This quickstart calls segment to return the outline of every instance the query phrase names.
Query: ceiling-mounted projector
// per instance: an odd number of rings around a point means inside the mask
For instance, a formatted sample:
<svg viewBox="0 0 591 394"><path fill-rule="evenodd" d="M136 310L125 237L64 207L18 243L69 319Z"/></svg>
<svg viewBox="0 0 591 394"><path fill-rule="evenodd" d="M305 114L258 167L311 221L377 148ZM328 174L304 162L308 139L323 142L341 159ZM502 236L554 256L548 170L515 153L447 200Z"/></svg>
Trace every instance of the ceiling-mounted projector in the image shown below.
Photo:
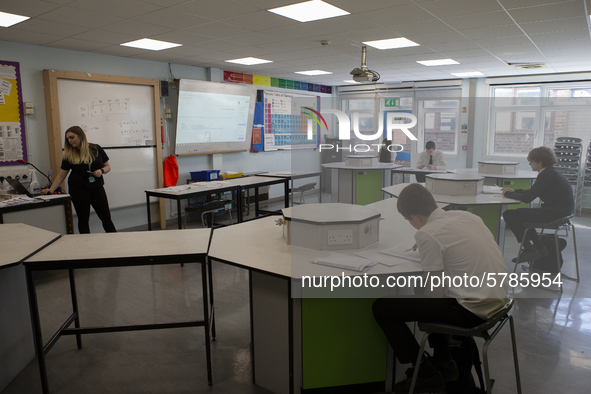
<svg viewBox="0 0 591 394"><path fill-rule="evenodd" d="M362 48L361 67L353 69L350 73L352 76L354 81L359 82L375 82L380 79L380 75L375 71L368 69L366 65L366 46L363 46Z"/></svg>

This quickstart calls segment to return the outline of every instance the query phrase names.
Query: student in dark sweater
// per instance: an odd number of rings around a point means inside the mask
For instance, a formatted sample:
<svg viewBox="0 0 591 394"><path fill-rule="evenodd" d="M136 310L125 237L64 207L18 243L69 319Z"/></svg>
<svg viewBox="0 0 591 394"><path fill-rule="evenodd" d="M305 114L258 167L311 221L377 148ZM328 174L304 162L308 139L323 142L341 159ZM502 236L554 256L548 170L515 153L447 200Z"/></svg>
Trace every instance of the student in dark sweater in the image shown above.
<svg viewBox="0 0 591 394"><path fill-rule="evenodd" d="M542 202L541 208L523 208L512 210L506 210L503 215L506 224L516 236L518 243L522 241L525 230L523 223L543 223L550 222L565 216L571 215L574 207L573 190L567 179L552 166L558 162L552 149L544 147L539 147L531 150L528 155L527 159L533 171L537 171L539 173L533 186L528 190L514 190L510 188L502 188L503 196L528 203L539 197ZM531 262L548 253L540 241L536 229L530 229L527 234L520 260Z"/></svg>

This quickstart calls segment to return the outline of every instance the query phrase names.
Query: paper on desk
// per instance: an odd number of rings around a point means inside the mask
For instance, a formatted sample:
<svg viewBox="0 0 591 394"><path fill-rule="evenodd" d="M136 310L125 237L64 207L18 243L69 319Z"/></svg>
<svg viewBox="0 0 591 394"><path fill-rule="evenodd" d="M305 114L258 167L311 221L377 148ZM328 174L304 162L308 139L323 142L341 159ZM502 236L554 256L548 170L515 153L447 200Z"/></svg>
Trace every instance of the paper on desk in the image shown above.
<svg viewBox="0 0 591 394"><path fill-rule="evenodd" d="M165 188L158 189L158 191L163 192L177 192L185 190L187 190L191 187L187 185L181 185L179 186L173 186Z"/></svg>
<svg viewBox="0 0 591 394"><path fill-rule="evenodd" d="M231 183L227 181L207 181L205 182L196 182L189 184L192 186L202 187L209 188L218 188Z"/></svg>
<svg viewBox="0 0 591 394"><path fill-rule="evenodd" d="M418 250L413 250L403 246L398 246L385 250L378 252L380 253L413 261L420 262L420 258Z"/></svg>
<svg viewBox="0 0 591 394"><path fill-rule="evenodd" d="M502 195L502 189L500 186L496 185L486 185L482 187L484 188L483 189L482 193L485 194L497 194Z"/></svg>
<svg viewBox="0 0 591 394"><path fill-rule="evenodd" d="M382 251L375 249L369 249L371 250L366 250L355 253L355 255L374 261L386 266L391 267L407 264L414 264L414 259L413 261L406 259L406 258L383 253Z"/></svg>
<svg viewBox="0 0 591 394"><path fill-rule="evenodd" d="M374 265L378 262L369 260L364 258L341 254L336 253L332 253L325 257L319 257L312 261L312 262L317 264L358 271L362 271L366 268Z"/></svg>

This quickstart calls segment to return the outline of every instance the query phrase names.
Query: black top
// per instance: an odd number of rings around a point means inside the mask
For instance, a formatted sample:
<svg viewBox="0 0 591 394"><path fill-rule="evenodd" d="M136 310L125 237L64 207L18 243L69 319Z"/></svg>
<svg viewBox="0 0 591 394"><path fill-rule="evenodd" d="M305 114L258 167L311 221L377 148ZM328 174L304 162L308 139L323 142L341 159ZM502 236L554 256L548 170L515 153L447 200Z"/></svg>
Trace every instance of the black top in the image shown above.
<svg viewBox="0 0 591 394"><path fill-rule="evenodd" d="M102 186L104 182L103 176L97 178L88 173L89 170L93 172L104 167L104 163L108 162L109 158L103 149L98 144L89 144L90 153L93 157L92 163L88 164L89 163L73 164L66 160L62 159L61 169L69 171L71 169L71 173L68 179L68 187L77 187L96 188ZM94 182L90 182L91 176L94 180Z"/></svg>
<svg viewBox="0 0 591 394"><path fill-rule="evenodd" d="M543 209L561 216L567 216L572 214L574 206L573 190L567 179L553 167L548 167L539 173L531 189L527 190L518 189L513 192L507 192L504 196L527 203L532 202L535 198L539 198L542 202L542 209Z"/></svg>

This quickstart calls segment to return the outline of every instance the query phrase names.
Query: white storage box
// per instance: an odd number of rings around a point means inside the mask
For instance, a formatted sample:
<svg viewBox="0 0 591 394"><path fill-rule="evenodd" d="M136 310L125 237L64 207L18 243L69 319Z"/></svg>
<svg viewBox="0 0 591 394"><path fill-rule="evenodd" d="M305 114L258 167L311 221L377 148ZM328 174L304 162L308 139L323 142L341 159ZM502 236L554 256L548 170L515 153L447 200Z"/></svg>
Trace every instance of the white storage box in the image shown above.
<svg viewBox="0 0 591 394"><path fill-rule="evenodd" d="M484 177L476 175L452 174L428 174L426 177L425 187L434 194L455 196L472 195L476 195L482 193L484 180Z"/></svg>
<svg viewBox="0 0 591 394"><path fill-rule="evenodd" d="M379 229L380 213L363 206L339 203L323 204L306 204L284 209L282 211L284 218L283 235L287 244L313 249L320 250L358 249L379 241Z"/></svg>
<svg viewBox="0 0 591 394"><path fill-rule="evenodd" d="M373 167L378 165L378 158L374 156L366 155L351 155L346 157L345 162L346 166L359 167Z"/></svg>
<svg viewBox="0 0 591 394"><path fill-rule="evenodd" d="M478 173L490 175L516 175L519 162L491 161L478 161Z"/></svg>

